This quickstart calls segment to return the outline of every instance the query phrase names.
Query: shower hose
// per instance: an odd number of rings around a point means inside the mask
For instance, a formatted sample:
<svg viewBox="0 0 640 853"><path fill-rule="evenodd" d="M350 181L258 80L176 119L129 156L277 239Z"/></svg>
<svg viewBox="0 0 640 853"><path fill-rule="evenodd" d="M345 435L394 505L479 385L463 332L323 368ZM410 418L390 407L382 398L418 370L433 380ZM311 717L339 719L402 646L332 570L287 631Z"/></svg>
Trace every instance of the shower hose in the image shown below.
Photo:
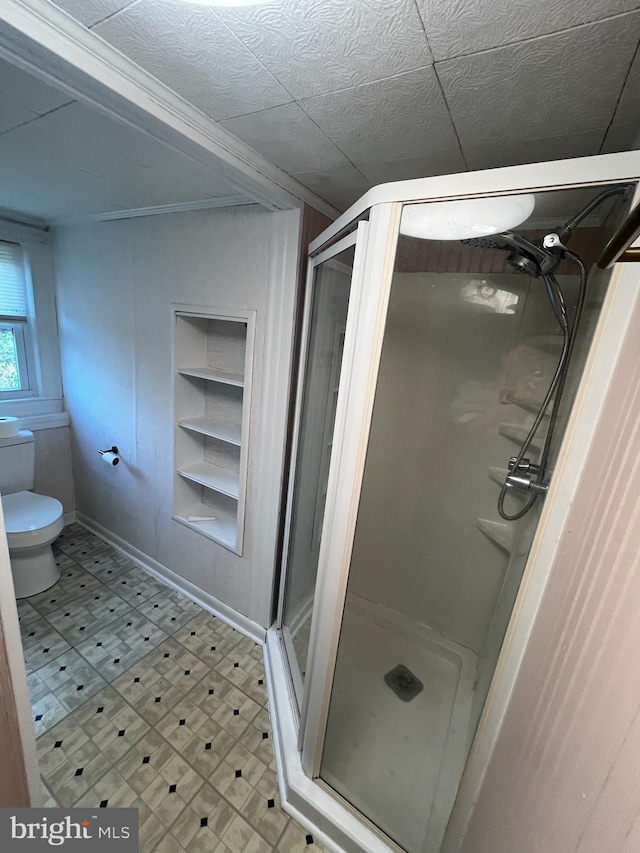
<svg viewBox="0 0 640 853"><path fill-rule="evenodd" d="M552 274L542 275L553 311L562 329L563 343L559 360L552 380L536 417L515 459L510 471L517 472L541 424L550 404L551 408L548 427L533 485L543 485L549 455L571 359L575 347L576 335L585 303L587 286L587 275L585 266L580 256L566 249L563 256L578 266L580 277L579 292L572 322L570 328L567 319L566 306L563 292L556 278ZM501 517L508 521L514 521L522 517L532 508L540 494L539 490L533 490L524 506L517 512L509 514L504 507L506 497L510 489L507 475L501 489L498 501L498 510Z"/></svg>

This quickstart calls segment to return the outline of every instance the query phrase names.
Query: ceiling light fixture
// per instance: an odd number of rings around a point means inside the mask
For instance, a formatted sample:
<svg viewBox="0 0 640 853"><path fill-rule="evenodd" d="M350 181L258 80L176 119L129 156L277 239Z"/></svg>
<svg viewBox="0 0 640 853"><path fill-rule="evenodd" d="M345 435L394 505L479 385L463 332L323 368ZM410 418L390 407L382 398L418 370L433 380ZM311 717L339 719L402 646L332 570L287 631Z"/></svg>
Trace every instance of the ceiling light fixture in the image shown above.
<svg viewBox="0 0 640 853"><path fill-rule="evenodd" d="M443 240L457 240L491 235L500 233L518 226L528 218L534 210L535 200L532 194L519 195L405 205L403 209L399 232L405 235L422 239Z"/></svg>

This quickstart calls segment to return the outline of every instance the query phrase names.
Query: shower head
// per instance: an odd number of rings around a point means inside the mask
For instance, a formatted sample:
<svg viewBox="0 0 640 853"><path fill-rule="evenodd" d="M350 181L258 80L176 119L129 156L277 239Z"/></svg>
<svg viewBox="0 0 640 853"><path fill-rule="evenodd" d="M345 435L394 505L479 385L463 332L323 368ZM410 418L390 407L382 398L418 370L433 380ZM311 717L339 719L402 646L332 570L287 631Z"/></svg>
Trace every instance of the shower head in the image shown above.
<svg viewBox="0 0 640 853"><path fill-rule="evenodd" d="M513 249L506 242L497 238L480 237L476 238L472 238L462 239L461 242L466 245L477 248L490 249L501 249L510 251Z"/></svg>
<svg viewBox="0 0 640 853"><path fill-rule="evenodd" d="M556 250L546 250L511 232L504 232L491 237L483 237L464 239L460 242L473 247L487 249L496 249L509 252L507 260L510 265L520 272L534 278L538 278L554 271L557 267L561 259L561 252Z"/></svg>

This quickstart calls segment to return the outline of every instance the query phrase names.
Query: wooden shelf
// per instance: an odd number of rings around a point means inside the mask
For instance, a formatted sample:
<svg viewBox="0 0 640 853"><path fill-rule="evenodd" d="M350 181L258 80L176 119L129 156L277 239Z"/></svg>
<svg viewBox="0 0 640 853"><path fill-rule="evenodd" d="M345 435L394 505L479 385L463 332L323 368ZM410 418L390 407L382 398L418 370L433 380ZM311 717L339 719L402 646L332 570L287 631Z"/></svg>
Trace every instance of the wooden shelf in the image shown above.
<svg viewBox="0 0 640 853"><path fill-rule="evenodd" d="M238 387L244 387L244 374L228 372L206 367L184 367L178 368L177 372L181 375L193 377Z"/></svg>
<svg viewBox="0 0 640 853"><path fill-rule="evenodd" d="M185 429L220 440L236 446L241 446L241 425L228 423L203 416L180 420L178 425Z"/></svg>
<svg viewBox="0 0 640 853"><path fill-rule="evenodd" d="M177 473L181 476L212 490L236 499L239 497L239 478L238 474L230 470L209 463L205 461L201 461L179 468Z"/></svg>
<svg viewBox="0 0 640 853"><path fill-rule="evenodd" d="M255 334L255 310L237 312L200 306L176 306L174 352L174 482L173 519L241 556L243 551L253 350Z"/></svg>

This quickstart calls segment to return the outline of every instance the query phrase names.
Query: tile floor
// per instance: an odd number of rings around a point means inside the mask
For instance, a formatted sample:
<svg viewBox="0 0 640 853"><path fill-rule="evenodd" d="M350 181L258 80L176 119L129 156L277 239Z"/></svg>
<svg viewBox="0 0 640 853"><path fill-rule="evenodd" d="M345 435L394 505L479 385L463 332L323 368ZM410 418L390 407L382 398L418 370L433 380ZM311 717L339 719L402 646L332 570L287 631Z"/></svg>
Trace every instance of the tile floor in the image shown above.
<svg viewBox="0 0 640 853"><path fill-rule="evenodd" d="M41 772L48 806L138 807L141 853L310 853L327 850L279 807L261 647L183 596L154 579L81 526L70 525L53 546L62 576L53 588L18 604Z"/></svg>

